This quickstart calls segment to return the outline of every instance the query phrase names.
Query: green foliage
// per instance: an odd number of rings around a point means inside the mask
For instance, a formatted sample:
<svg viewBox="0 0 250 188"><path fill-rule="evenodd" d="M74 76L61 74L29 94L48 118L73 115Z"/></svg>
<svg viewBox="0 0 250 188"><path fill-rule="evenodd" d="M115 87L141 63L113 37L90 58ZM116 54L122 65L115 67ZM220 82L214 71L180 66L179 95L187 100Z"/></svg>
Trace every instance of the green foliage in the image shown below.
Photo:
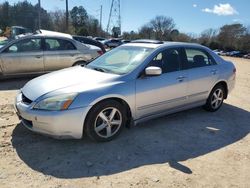
<svg viewBox="0 0 250 188"><path fill-rule="evenodd" d="M26 1L16 3L12 7L7 1L1 4L0 5L0 28L4 30L8 26L18 25L29 28L33 30L38 29L38 5L33 6L32 4L25 0ZM42 9L41 10L41 22L42 28L52 29L52 23L50 18L46 10Z"/></svg>

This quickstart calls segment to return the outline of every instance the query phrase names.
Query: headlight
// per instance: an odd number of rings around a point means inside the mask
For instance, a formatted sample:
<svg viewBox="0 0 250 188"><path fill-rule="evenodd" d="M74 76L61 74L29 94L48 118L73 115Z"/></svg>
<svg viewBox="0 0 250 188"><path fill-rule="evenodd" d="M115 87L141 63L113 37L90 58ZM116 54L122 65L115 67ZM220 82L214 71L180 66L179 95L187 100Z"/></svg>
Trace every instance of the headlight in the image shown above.
<svg viewBox="0 0 250 188"><path fill-rule="evenodd" d="M65 94L57 96L44 99L35 104L33 108L36 109L42 110L57 111L66 110L70 106L77 95L77 93L72 93L70 94Z"/></svg>

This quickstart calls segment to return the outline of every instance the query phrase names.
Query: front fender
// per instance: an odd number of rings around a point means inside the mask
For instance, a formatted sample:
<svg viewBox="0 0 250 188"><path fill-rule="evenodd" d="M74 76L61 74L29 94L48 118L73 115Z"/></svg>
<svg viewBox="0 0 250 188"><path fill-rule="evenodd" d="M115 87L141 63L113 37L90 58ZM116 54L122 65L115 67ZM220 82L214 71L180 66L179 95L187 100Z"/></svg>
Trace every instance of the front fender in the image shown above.
<svg viewBox="0 0 250 188"><path fill-rule="evenodd" d="M83 107L92 106L103 100L113 98L118 98L123 100L129 105L132 115L134 114L135 110L135 82L133 81L130 81L126 82L120 82L113 85L106 86L101 88L97 88L89 91L85 91L79 94L70 106L70 108L79 108Z"/></svg>

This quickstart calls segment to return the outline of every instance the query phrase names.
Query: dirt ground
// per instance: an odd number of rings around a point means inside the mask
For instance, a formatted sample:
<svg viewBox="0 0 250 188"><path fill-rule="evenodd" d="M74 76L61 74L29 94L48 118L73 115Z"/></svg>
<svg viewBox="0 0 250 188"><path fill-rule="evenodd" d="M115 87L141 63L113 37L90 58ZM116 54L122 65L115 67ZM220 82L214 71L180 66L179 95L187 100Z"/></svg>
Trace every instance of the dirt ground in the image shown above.
<svg viewBox="0 0 250 188"><path fill-rule="evenodd" d="M250 60L236 59L231 59L237 67L237 82L236 87L220 110L215 113L208 113L199 108L156 119L129 129L125 129L117 139L108 143L95 143L86 138L82 140L57 140L32 133L21 125L12 107L17 90L26 83L28 79L0 81L0 188L11 187L51 187L55 188L64 187L76 188L81 187L117 187L121 188L136 187L234 187L250 188L250 182L250 64Z"/></svg>

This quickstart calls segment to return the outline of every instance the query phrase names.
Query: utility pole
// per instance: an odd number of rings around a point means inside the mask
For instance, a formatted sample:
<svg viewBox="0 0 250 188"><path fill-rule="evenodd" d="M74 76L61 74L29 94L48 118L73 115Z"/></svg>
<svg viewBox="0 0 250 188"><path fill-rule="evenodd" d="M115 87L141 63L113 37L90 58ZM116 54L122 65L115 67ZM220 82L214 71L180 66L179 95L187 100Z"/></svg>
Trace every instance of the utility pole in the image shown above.
<svg viewBox="0 0 250 188"><path fill-rule="evenodd" d="M66 30L68 33L68 24L69 18L68 5L68 0L66 0Z"/></svg>
<svg viewBox="0 0 250 188"><path fill-rule="evenodd" d="M38 0L38 29L41 29L41 2L42 1Z"/></svg>
<svg viewBox="0 0 250 188"><path fill-rule="evenodd" d="M103 6L101 4L100 13L100 29L102 29L102 12Z"/></svg>
<svg viewBox="0 0 250 188"><path fill-rule="evenodd" d="M112 2L110 10L109 18L107 28L107 33L112 33L114 37L119 37L117 36L121 35L121 21L120 4L120 0L112 0Z"/></svg>

